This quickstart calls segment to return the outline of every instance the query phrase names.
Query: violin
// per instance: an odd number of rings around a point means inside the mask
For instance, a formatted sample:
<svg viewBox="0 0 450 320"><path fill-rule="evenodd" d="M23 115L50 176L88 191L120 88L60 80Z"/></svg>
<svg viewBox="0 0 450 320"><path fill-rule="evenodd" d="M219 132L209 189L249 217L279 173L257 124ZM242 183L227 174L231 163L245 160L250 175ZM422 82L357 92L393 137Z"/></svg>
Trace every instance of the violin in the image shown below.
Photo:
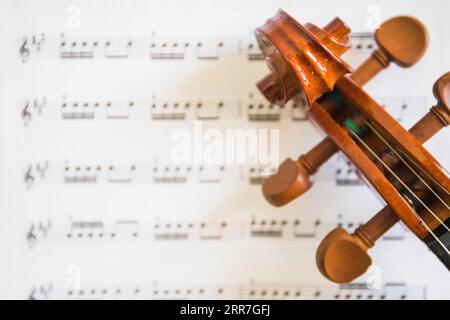
<svg viewBox="0 0 450 320"><path fill-rule="evenodd" d="M443 75L434 83L433 92L437 102L422 119L415 124L409 131L404 128L361 87L393 62L401 68L409 68L420 60L428 47L428 33L423 24L415 18L407 16L394 17L381 24L374 36L378 47L363 64L353 70L340 56L350 48L349 28L340 18L335 18L322 29L310 23L302 25L282 10L256 30L255 34L271 73L257 83L257 87L268 101L281 107L291 100L302 107L310 119L326 133L326 138L296 160L287 159L279 167L277 172L265 180L262 189L265 199L274 206L283 206L305 193L312 186L311 177L330 157L340 151L353 163L362 179L378 192L387 205L365 224L359 226L352 235L340 226L331 231L320 243L316 252L316 261L319 271L329 280L339 283L350 282L365 273L372 263L368 251L383 234L400 221L425 243L446 267L450 270L450 218L450 182L448 173L422 145L435 134L450 123L450 71Z"/></svg>

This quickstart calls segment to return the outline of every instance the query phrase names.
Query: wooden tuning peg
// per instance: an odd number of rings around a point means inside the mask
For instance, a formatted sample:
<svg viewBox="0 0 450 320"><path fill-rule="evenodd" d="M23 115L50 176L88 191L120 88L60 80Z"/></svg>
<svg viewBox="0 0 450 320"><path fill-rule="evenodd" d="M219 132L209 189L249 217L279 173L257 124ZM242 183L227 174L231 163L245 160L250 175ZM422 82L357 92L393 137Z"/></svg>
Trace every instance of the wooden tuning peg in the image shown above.
<svg viewBox="0 0 450 320"><path fill-rule="evenodd" d="M421 143L424 143L436 133L444 127L448 126L450 123L450 72L447 72L438 79L433 86L433 93L437 101L437 104L431 108L429 112L409 130Z"/></svg>
<svg viewBox="0 0 450 320"><path fill-rule="evenodd" d="M376 240L380 237L396 223L398 222L398 218L391 208L386 206L364 225L358 228L353 234L349 234L347 231L340 227L334 229L323 239L318 248L316 254L316 262L319 270L325 277L334 282L339 283L346 283L352 281L366 272L372 261L367 251L374 246Z"/></svg>
<svg viewBox="0 0 450 320"><path fill-rule="evenodd" d="M424 54L428 45L428 33L424 25L417 18L406 16L398 16L384 22L375 33L375 40L379 47L360 67L353 72L351 76L358 84L363 85L369 81L375 75L393 62L401 67L409 67L416 63Z"/></svg>
<svg viewBox="0 0 450 320"><path fill-rule="evenodd" d="M296 161L288 159L283 162L276 173L266 179L262 187L263 195L268 202L275 206L283 206L306 192L312 185L310 178L323 163L337 151L337 147L331 139L325 139L306 154L299 157Z"/></svg>
<svg viewBox="0 0 450 320"><path fill-rule="evenodd" d="M375 33L375 38L379 48L373 51L371 57L356 69L350 76L360 85L364 85L382 70L388 67L391 61L403 67L410 67L419 61L426 50L428 43L428 34L426 29L420 21L415 18L406 16L399 16L385 21ZM296 160L288 159L281 165L278 172L267 179L263 185L263 194L269 203L275 206L283 206L303 194L312 186L311 177L321 166L339 150L330 138L325 138L316 146ZM327 98L324 102L329 110L336 108L333 100ZM268 83L265 86L266 96L275 94L270 92ZM427 127L421 130L433 130L434 126ZM430 120L439 121L432 115ZM308 29L313 30L315 29L307 24ZM341 30L343 27L337 27L333 30ZM442 87L443 82L438 80L436 84L440 82ZM265 81L273 81L266 77ZM323 29L330 30L330 26ZM327 30L328 34L333 33ZM439 108L434 111L439 112Z"/></svg>
<svg viewBox="0 0 450 320"><path fill-rule="evenodd" d="M316 262L321 273L330 280L339 283L343 283L350 282L365 273L372 261L367 251L374 246L375 242L396 223L399 219L392 209L386 206L365 224L356 229L354 233L350 234L345 230L339 227L333 230L323 239L318 248L316 254ZM432 107L429 112L409 130L421 143L424 143L441 129L450 124L450 71L439 78L433 86L433 91L434 95L438 101L437 105ZM393 167L397 163L392 163Z"/></svg>

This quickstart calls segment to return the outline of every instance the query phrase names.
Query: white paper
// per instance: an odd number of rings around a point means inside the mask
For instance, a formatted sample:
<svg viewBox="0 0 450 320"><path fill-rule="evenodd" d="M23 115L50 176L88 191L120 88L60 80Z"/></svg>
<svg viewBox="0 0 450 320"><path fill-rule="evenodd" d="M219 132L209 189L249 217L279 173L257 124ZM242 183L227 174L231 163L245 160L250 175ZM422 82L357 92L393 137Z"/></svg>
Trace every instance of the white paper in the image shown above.
<svg viewBox="0 0 450 320"><path fill-rule="evenodd" d="M260 188L261 177L277 168L252 163L215 165L173 163L171 155L174 145L171 136L175 130L219 129L222 134L228 129L279 129L280 161L288 157L296 158L324 137L292 104L281 110L271 107L261 96L254 85L267 71L253 36L253 30L282 8L302 23L312 22L321 27L335 16L341 17L352 28L354 47L344 56L353 67L369 56L375 45L371 36L374 24L399 14L414 15L424 22L430 32L430 47L424 58L409 71L392 65L369 84L366 89L408 128L435 103L431 90L434 80L450 69L447 13L450 9L447 1L101 1L10 1L1 2L1 127L0 253L0 298L73 299L100 298L135 299L161 298L388 299L450 298L448 270L402 225L397 226L370 251L375 265L369 273L348 286L337 286L321 276L315 265L315 250L322 237L339 224L350 230L367 220L383 206L381 199L358 180L353 169L342 156L336 156L316 174L314 187L300 199L283 208L274 208L263 199ZM443 131L426 145L445 167L449 167L448 132Z"/></svg>

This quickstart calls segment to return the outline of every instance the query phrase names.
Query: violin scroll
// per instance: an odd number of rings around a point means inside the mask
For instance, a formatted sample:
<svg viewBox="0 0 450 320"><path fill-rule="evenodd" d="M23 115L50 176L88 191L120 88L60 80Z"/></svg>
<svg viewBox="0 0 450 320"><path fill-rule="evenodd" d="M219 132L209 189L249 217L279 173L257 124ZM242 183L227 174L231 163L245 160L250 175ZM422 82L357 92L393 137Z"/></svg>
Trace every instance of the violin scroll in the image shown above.
<svg viewBox="0 0 450 320"><path fill-rule="evenodd" d="M406 16L398 16L385 21L375 33L375 37L379 48L373 51L371 57L354 71L350 76L358 84L363 85L373 78L377 73L388 66L391 61L402 66L409 67L418 62L427 48L428 40L427 32L422 23L415 18ZM267 178L263 185L263 194L267 201L275 206L282 206L290 202L308 191L312 185L311 176L319 169L321 165L334 155L339 150L333 141L329 138L325 138L316 146L296 160L288 159L281 165L277 173ZM286 81L284 85L271 73L258 83L258 87L270 102L286 99L283 90L296 84ZM337 38L334 43L345 43L346 30L341 24L340 20L334 20L324 29L328 36ZM410 30L417 30L406 36L398 38L396 42L392 42L391 37L402 33L405 26ZM305 26L323 40L327 37L322 34L320 29L310 24ZM337 108L335 102L330 99L322 99L321 103L331 109ZM346 46L336 46L332 48L338 55L345 52ZM375 58L381 54L384 58L385 63L382 67ZM402 50L398 48L409 48L409 50Z"/></svg>
<svg viewBox="0 0 450 320"><path fill-rule="evenodd" d="M322 29L309 23L304 26L299 23L281 9L274 17L270 19L261 27L256 30L255 34L261 49L266 57L266 61L271 73L258 82L257 86L264 96L272 103L282 106L293 98L300 105L309 106L324 93L332 91L337 80L343 75L351 71L350 67L338 57L350 48L349 39L350 28L337 17Z"/></svg>

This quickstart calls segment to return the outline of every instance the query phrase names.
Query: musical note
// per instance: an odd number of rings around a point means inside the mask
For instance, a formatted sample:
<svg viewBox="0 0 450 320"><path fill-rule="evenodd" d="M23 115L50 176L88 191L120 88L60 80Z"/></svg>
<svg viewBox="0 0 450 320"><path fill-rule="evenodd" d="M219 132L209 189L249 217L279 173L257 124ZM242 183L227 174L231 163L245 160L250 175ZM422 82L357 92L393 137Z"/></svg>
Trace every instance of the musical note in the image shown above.
<svg viewBox="0 0 450 320"><path fill-rule="evenodd" d="M224 230L227 226L227 222L223 221L222 222L212 223L206 223L204 222L200 224L199 237L200 240L221 240L224 234Z"/></svg>
<svg viewBox="0 0 450 320"><path fill-rule="evenodd" d="M247 109L248 117L249 121L280 121L280 112L281 108L269 103L264 103L262 102L258 104L250 103L247 105Z"/></svg>
<svg viewBox="0 0 450 320"><path fill-rule="evenodd" d="M66 40L64 34L61 34L61 38L59 46L59 54L62 59L90 59L94 58L94 53L97 48L99 43L96 41L91 42L85 40L81 41L73 40Z"/></svg>
<svg viewBox="0 0 450 320"><path fill-rule="evenodd" d="M316 219L313 223L303 223L299 220L295 220L294 225L294 237L299 238L315 238L317 235L318 229L322 223L320 219Z"/></svg>
<svg viewBox="0 0 450 320"><path fill-rule="evenodd" d="M224 42L220 40L217 43L213 42L208 42L206 43L202 42L198 42L196 46L196 55L197 59L202 60L218 60L219 58L221 49L224 47Z"/></svg>
<svg viewBox="0 0 450 320"><path fill-rule="evenodd" d="M368 32L354 32L350 34L351 44L352 42L352 48L358 50L371 50L376 47L376 44L374 40L373 34Z"/></svg>
<svg viewBox="0 0 450 320"><path fill-rule="evenodd" d="M154 236L154 240L164 241L171 240L187 240L191 231L189 231L193 229L193 223L188 223L184 224L182 223L178 223L173 225L170 223L155 223L153 230Z"/></svg>
<svg viewBox="0 0 450 320"><path fill-rule="evenodd" d="M271 238L283 238L283 230L287 222L284 220L279 223L276 219L271 221L261 220L258 224L256 220L252 220L251 225L251 236L256 238L260 237Z"/></svg>
<svg viewBox="0 0 450 320"><path fill-rule="evenodd" d="M187 175L193 170L190 166L176 166L172 168L167 166L163 167L155 166L153 169L153 183L186 183L187 179Z"/></svg>
<svg viewBox="0 0 450 320"><path fill-rule="evenodd" d="M201 120L218 120L220 117L221 112L224 107L225 103L221 100L215 103L213 101L212 105L206 105L202 102L198 102L196 105L196 119Z"/></svg>
<svg viewBox="0 0 450 320"><path fill-rule="evenodd" d="M150 45L150 58L157 60L181 60L185 58L185 51L192 45L188 42L180 43L176 41L169 43L165 41L161 42L162 41L157 42L153 41Z"/></svg>
<svg viewBox="0 0 450 320"><path fill-rule="evenodd" d="M151 119L156 120L186 120L186 115L187 109L191 108L191 103L187 102L182 104L177 102L170 103L166 102L159 103L155 101L151 105Z"/></svg>
<svg viewBox="0 0 450 320"><path fill-rule="evenodd" d="M119 233L120 235L124 234L127 234L132 236L133 238L137 238L139 234L138 228L139 224L136 220L118 220L114 222L113 232L111 233L111 237L116 237Z"/></svg>
<svg viewBox="0 0 450 320"><path fill-rule="evenodd" d="M112 58L117 59L122 58L128 58L130 49L131 49L133 45L133 41L126 39L128 40L117 41L113 42L109 40L106 41L105 46L105 50L104 54L105 58Z"/></svg>
<svg viewBox="0 0 450 320"><path fill-rule="evenodd" d="M93 104L85 103L80 104L76 102L75 102L70 105L69 106L67 102L63 102L61 105L61 113L62 119L94 119L95 113L95 109L97 109L99 105L98 103Z"/></svg>
<svg viewBox="0 0 450 320"><path fill-rule="evenodd" d="M276 168L274 168L267 166L250 166L249 169L249 183L252 185L259 185L263 184L263 183L268 176L273 174L276 172Z"/></svg>
<svg viewBox="0 0 450 320"><path fill-rule="evenodd" d="M251 40L244 41L245 53L247 55L247 59L250 61L263 61L265 58L263 54L260 49L260 48L255 39L251 39Z"/></svg>
<svg viewBox="0 0 450 320"><path fill-rule="evenodd" d="M97 182L98 173L102 171L102 167L100 166L90 167L92 166L74 166L66 165L64 169L64 183L93 183Z"/></svg>
<svg viewBox="0 0 450 320"><path fill-rule="evenodd" d="M108 182L113 183L131 183L133 174L136 170L136 165L131 165L128 167L117 168L111 165L108 169Z"/></svg>
<svg viewBox="0 0 450 320"><path fill-rule="evenodd" d="M82 238L86 237L90 238L97 237L101 238L105 235L104 228L104 223L101 221L78 221L72 220L70 227L70 231L66 235L67 238Z"/></svg>
<svg viewBox="0 0 450 320"><path fill-rule="evenodd" d="M199 173L198 174L198 181L201 183L217 183L221 182L222 174L225 170L225 166L221 165L211 165L209 166L200 166L198 169Z"/></svg>

